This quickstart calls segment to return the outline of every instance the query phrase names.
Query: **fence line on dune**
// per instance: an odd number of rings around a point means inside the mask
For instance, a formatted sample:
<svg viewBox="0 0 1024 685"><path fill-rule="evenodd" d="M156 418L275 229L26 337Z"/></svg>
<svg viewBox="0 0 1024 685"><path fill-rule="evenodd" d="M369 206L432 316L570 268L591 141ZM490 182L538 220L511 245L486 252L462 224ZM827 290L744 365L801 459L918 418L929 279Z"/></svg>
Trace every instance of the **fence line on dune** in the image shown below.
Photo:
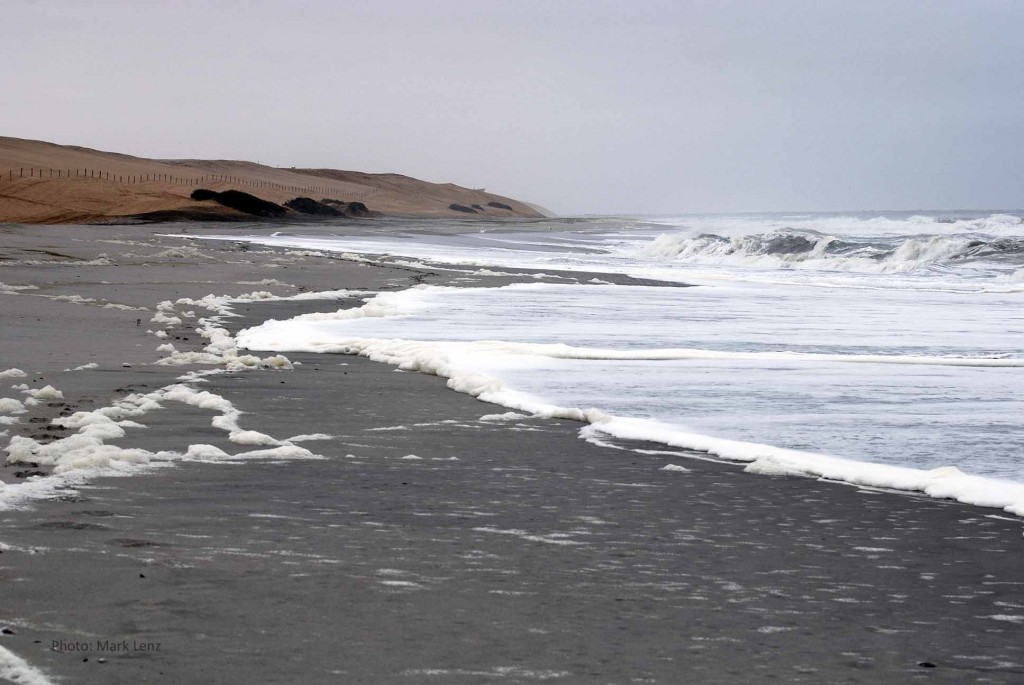
<svg viewBox="0 0 1024 685"><path fill-rule="evenodd" d="M317 192L323 195L337 193L337 189L321 186L306 186L283 184L267 181L255 181L225 174L210 173L199 177L178 176L168 173L152 173L122 174L87 168L61 169L32 167L11 169L0 175L0 181L12 181L24 179L65 179L80 178L102 180L125 185L135 185L144 183L167 182L188 187L198 186L204 182L231 183L256 188L264 188L299 193L310 193Z"/></svg>

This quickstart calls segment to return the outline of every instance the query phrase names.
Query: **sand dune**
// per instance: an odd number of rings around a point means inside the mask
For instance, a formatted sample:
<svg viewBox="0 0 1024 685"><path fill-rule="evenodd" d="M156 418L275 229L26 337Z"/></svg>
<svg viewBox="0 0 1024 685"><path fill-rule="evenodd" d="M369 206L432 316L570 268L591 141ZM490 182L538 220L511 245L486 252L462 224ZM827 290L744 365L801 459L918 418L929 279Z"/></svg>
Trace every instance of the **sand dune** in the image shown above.
<svg viewBox="0 0 1024 685"><path fill-rule="evenodd" d="M364 202L371 210L389 215L473 218L543 217L535 206L505 197L454 185L430 183L398 174L376 174L328 169L275 168L245 161L217 160L155 160L84 148L0 136L0 222L33 223L68 223L113 220L160 212L210 218L239 219L250 217L212 202L195 202L188 196L197 186L219 191L235 188L279 204L297 196ZM454 204L474 211L451 209Z"/></svg>

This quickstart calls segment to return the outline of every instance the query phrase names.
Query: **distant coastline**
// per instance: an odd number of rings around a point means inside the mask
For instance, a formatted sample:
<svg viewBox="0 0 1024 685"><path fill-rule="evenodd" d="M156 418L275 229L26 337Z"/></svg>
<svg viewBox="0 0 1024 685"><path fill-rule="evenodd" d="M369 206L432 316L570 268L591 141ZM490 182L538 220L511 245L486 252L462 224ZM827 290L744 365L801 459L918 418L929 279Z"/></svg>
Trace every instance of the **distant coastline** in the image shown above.
<svg viewBox="0 0 1024 685"><path fill-rule="evenodd" d="M539 218L551 214L536 205L495 194L450 184L431 183L399 174L378 174L330 169L277 168L242 160L156 160L80 147L0 136L0 222L46 224L189 220L250 221L271 218L278 222L335 216L328 212L305 212L286 205L300 197L335 206L363 205L371 215L480 219ZM192 194L197 188L215 192L239 191L283 208L271 216L251 213L213 201L193 199ZM356 213L341 211L341 215L352 216Z"/></svg>

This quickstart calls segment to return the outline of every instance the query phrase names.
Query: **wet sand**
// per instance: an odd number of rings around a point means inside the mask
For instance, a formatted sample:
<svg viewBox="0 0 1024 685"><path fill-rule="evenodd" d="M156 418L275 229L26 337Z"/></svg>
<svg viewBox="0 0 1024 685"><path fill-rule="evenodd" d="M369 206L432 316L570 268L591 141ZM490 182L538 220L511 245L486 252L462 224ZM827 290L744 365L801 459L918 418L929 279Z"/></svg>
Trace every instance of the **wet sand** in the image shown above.
<svg viewBox="0 0 1024 685"><path fill-rule="evenodd" d="M209 376L202 388L223 396L244 412L240 425L279 437L326 432L332 438L301 443L323 459L174 464L131 477L99 479L62 497L0 514L0 624L15 632L0 636L0 645L56 680L89 683L188 682L235 683L456 683L805 682L809 683L1020 682L1024 679L1024 600L1022 521L995 510L802 478L761 476L680 453L644 453L593 445L577 438L578 423L552 420L479 421L506 410L448 390L442 380L347 356L289 354L297 368ZM390 289L451 278L451 272L376 266L216 243L184 257L124 257L124 253L154 255L184 243L138 227L30 228L2 228L4 258L25 260L43 249L89 261L106 251L111 265L0 265L0 283L40 287L0 296L0 367L23 367L33 388L51 382L66 398L33 408L10 432L43 436L43 419L165 386L190 367L160 367L148 320L159 300L261 290ZM116 443L160 451L200 443L233 448L207 410L168 404ZM340 303L271 301L236 304L231 330ZM200 349L200 337L185 328L170 331L178 349ZM41 298L37 294L88 296L101 302L79 303ZM102 301L149 307L149 311L102 309ZM241 284L270 277L296 287ZM62 371L95 360L98 370ZM133 239L144 246L95 241Z"/></svg>

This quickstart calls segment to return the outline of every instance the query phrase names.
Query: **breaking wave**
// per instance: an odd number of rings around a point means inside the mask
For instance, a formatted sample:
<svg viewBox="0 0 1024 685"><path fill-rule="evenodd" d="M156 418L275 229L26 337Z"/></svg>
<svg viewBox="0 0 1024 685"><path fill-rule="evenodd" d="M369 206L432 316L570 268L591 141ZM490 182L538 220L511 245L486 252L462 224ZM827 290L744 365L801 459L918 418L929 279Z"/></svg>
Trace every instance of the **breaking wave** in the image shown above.
<svg viewBox="0 0 1024 685"><path fill-rule="evenodd" d="M996 213L985 215L965 216L943 213L924 215L900 212L887 216L872 216L865 214L854 216L811 214L801 215L765 215L660 217L644 219L646 225L656 227L682 227L698 232L724 234L746 233L766 233L784 230L817 232L831 235L881 236L948 235L978 234L999 237L1021 237L1024 232L1024 218L1015 214Z"/></svg>
<svg viewBox="0 0 1024 685"><path fill-rule="evenodd" d="M937 235L893 238L879 237L838 237L811 231L781 229L768 232L727 237L716 234L663 234L636 250L632 256L693 264L739 266L778 269L807 269L872 273L906 273L968 268L991 271L1010 276L1011 280L1024 280L1024 237L997 237L974 234L962 235Z"/></svg>

